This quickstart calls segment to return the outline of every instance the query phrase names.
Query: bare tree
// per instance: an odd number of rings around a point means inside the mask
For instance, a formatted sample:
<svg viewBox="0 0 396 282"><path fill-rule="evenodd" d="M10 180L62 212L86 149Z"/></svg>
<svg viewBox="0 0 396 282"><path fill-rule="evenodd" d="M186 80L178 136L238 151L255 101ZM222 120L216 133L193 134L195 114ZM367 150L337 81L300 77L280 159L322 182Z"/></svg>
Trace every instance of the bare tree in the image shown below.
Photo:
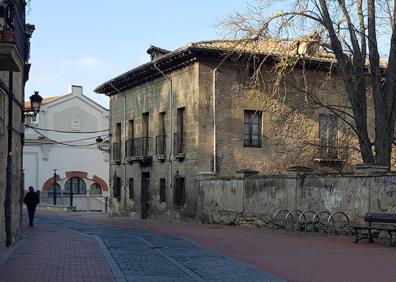
<svg viewBox="0 0 396 282"><path fill-rule="evenodd" d="M238 39L247 39L251 42L269 38L280 41L295 42L296 55L299 55L299 50L306 52L307 45L300 45L312 41L318 42L322 49L332 54L336 63L337 75L342 79L347 97L347 105L335 105L321 104L304 86L299 90L307 95L309 99L339 115L350 125L357 138L359 150L364 163L382 165L391 167L392 146L394 141L396 110L396 39L395 0L325 0L297 0L291 1L269 0L257 0L249 3L246 11L242 13L238 12L232 14L220 24L230 32L228 35ZM275 65L273 71L278 74L277 84L281 83L284 76L297 62L301 63L301 56L292 56L286 61ZM374 112L374 134L370 134L368 123L368 109L372 105ZM288 10L268 15L268 11L288 8ZM308 30L316 31L309 36L305 36ZM386 60L381 59L381 51L385 55ZM379 48L379 41L384 47Z"/></svg>

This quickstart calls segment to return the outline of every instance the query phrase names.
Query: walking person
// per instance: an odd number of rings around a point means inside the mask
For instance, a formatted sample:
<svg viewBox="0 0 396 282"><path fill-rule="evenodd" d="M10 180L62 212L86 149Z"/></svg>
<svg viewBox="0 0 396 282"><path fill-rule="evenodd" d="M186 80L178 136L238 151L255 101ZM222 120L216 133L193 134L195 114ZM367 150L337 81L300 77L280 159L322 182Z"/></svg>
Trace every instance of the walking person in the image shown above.
<svg viewBox="0 0 396 282"><path fill-rule="evenodd" d="M24 203L26 204L28 212L29 218L29 225L32 226L33 226L34 216L36 208L39 202L39 194L36 192L35 192L33 187L31 185L29 188L29 192L27 192L24 198Z"/></svg>

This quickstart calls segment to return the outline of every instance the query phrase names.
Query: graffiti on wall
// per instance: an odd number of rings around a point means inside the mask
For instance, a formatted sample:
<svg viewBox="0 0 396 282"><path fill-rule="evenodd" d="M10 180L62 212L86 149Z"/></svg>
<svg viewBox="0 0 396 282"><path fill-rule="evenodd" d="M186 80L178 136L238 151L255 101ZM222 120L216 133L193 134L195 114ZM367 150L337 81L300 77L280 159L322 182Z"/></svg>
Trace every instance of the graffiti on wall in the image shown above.
<svg viewBox="0 0 396 282"><path fill-rule="evenodd" d="M396 176L382 176L380 177L375 177L374 179L374 183L379 192L377 196L377 207L379 211L384 212L392 212L392 213L396 212Z"/></svg>
<svg viewBox="0 0 396 282"><path fill-rule="evenodd" d="M343 210L341 206L344 201L349 201L352 196L351 192L344 191L341 187L337 187L337 185L333 183L329 184L323 184L319 186L311 187L304 187L305 193L304 197L311 201L316 199L320 207L316 207L330 211L341 211Z"/></svg>

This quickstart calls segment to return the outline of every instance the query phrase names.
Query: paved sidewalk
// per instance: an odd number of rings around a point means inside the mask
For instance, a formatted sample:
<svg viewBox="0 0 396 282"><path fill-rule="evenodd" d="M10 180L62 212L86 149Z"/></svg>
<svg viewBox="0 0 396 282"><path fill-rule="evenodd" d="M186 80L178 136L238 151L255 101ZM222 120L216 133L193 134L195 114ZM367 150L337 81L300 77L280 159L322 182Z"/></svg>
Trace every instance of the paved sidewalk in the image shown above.
<svg viewBox="0 0 396 282"><path fill-rule="evenodd" d="M33 227L28 227L24 217L24 224L22 230L24 238L8 261L0 267L0 281L25 282L35 281L39 282L52 281L114 281L112 273L102 252L95 238L64 229L61 226L55 227L37 224Z"/></svg>
<svg viewBox="0 0 396 282"><path fill-rule="evenodd" d="M134 220L126 218L87 215L83 213L64 213L59 215L77 219L81 221L93 222L126 228L137 228L162 234L176 235L192 241L244 262L251 264L262 270L289 281L308 282L331 282L336 281L355 282L396 282L396 247L389 248L386 241L380 240L370 244L363 240L358 244L353 244L353 236L338 236L297 233L292 234L277 230L267 229L250 229L217 225L178 223L157 223L144 220Z"/></svg>

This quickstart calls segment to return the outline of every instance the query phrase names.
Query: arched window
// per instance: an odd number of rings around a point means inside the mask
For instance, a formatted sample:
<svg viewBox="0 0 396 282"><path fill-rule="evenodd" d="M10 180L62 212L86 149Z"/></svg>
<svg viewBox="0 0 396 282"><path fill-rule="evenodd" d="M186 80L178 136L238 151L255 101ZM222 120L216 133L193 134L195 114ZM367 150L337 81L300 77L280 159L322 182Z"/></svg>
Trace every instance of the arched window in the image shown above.
<svg viewBox="0 0 396 282"><path fill-rule="evenodd" d="M48 189L48 195L53 195L54 193L54 184L52 183ZM61 188L60 184L56 183L55 185L56 189L56 194L59 195L61 194Z"/></svg>
<svg viewBox="0 0 396 282"><path fill-rule="evenodd" d="M90 187L90 195L100 195L102 194L102 190L100 185L97 183L93 183Z"/></svg>
<svg viewBox="0 0 396 282"><path fill-rule="evenodd" d="M72 190L73 194L86 194L86 185L82 178L77 177L73 177L69 179L68 179L65 185L64 195L65 194L70 194L70 191L72 187Z"/></svg>

